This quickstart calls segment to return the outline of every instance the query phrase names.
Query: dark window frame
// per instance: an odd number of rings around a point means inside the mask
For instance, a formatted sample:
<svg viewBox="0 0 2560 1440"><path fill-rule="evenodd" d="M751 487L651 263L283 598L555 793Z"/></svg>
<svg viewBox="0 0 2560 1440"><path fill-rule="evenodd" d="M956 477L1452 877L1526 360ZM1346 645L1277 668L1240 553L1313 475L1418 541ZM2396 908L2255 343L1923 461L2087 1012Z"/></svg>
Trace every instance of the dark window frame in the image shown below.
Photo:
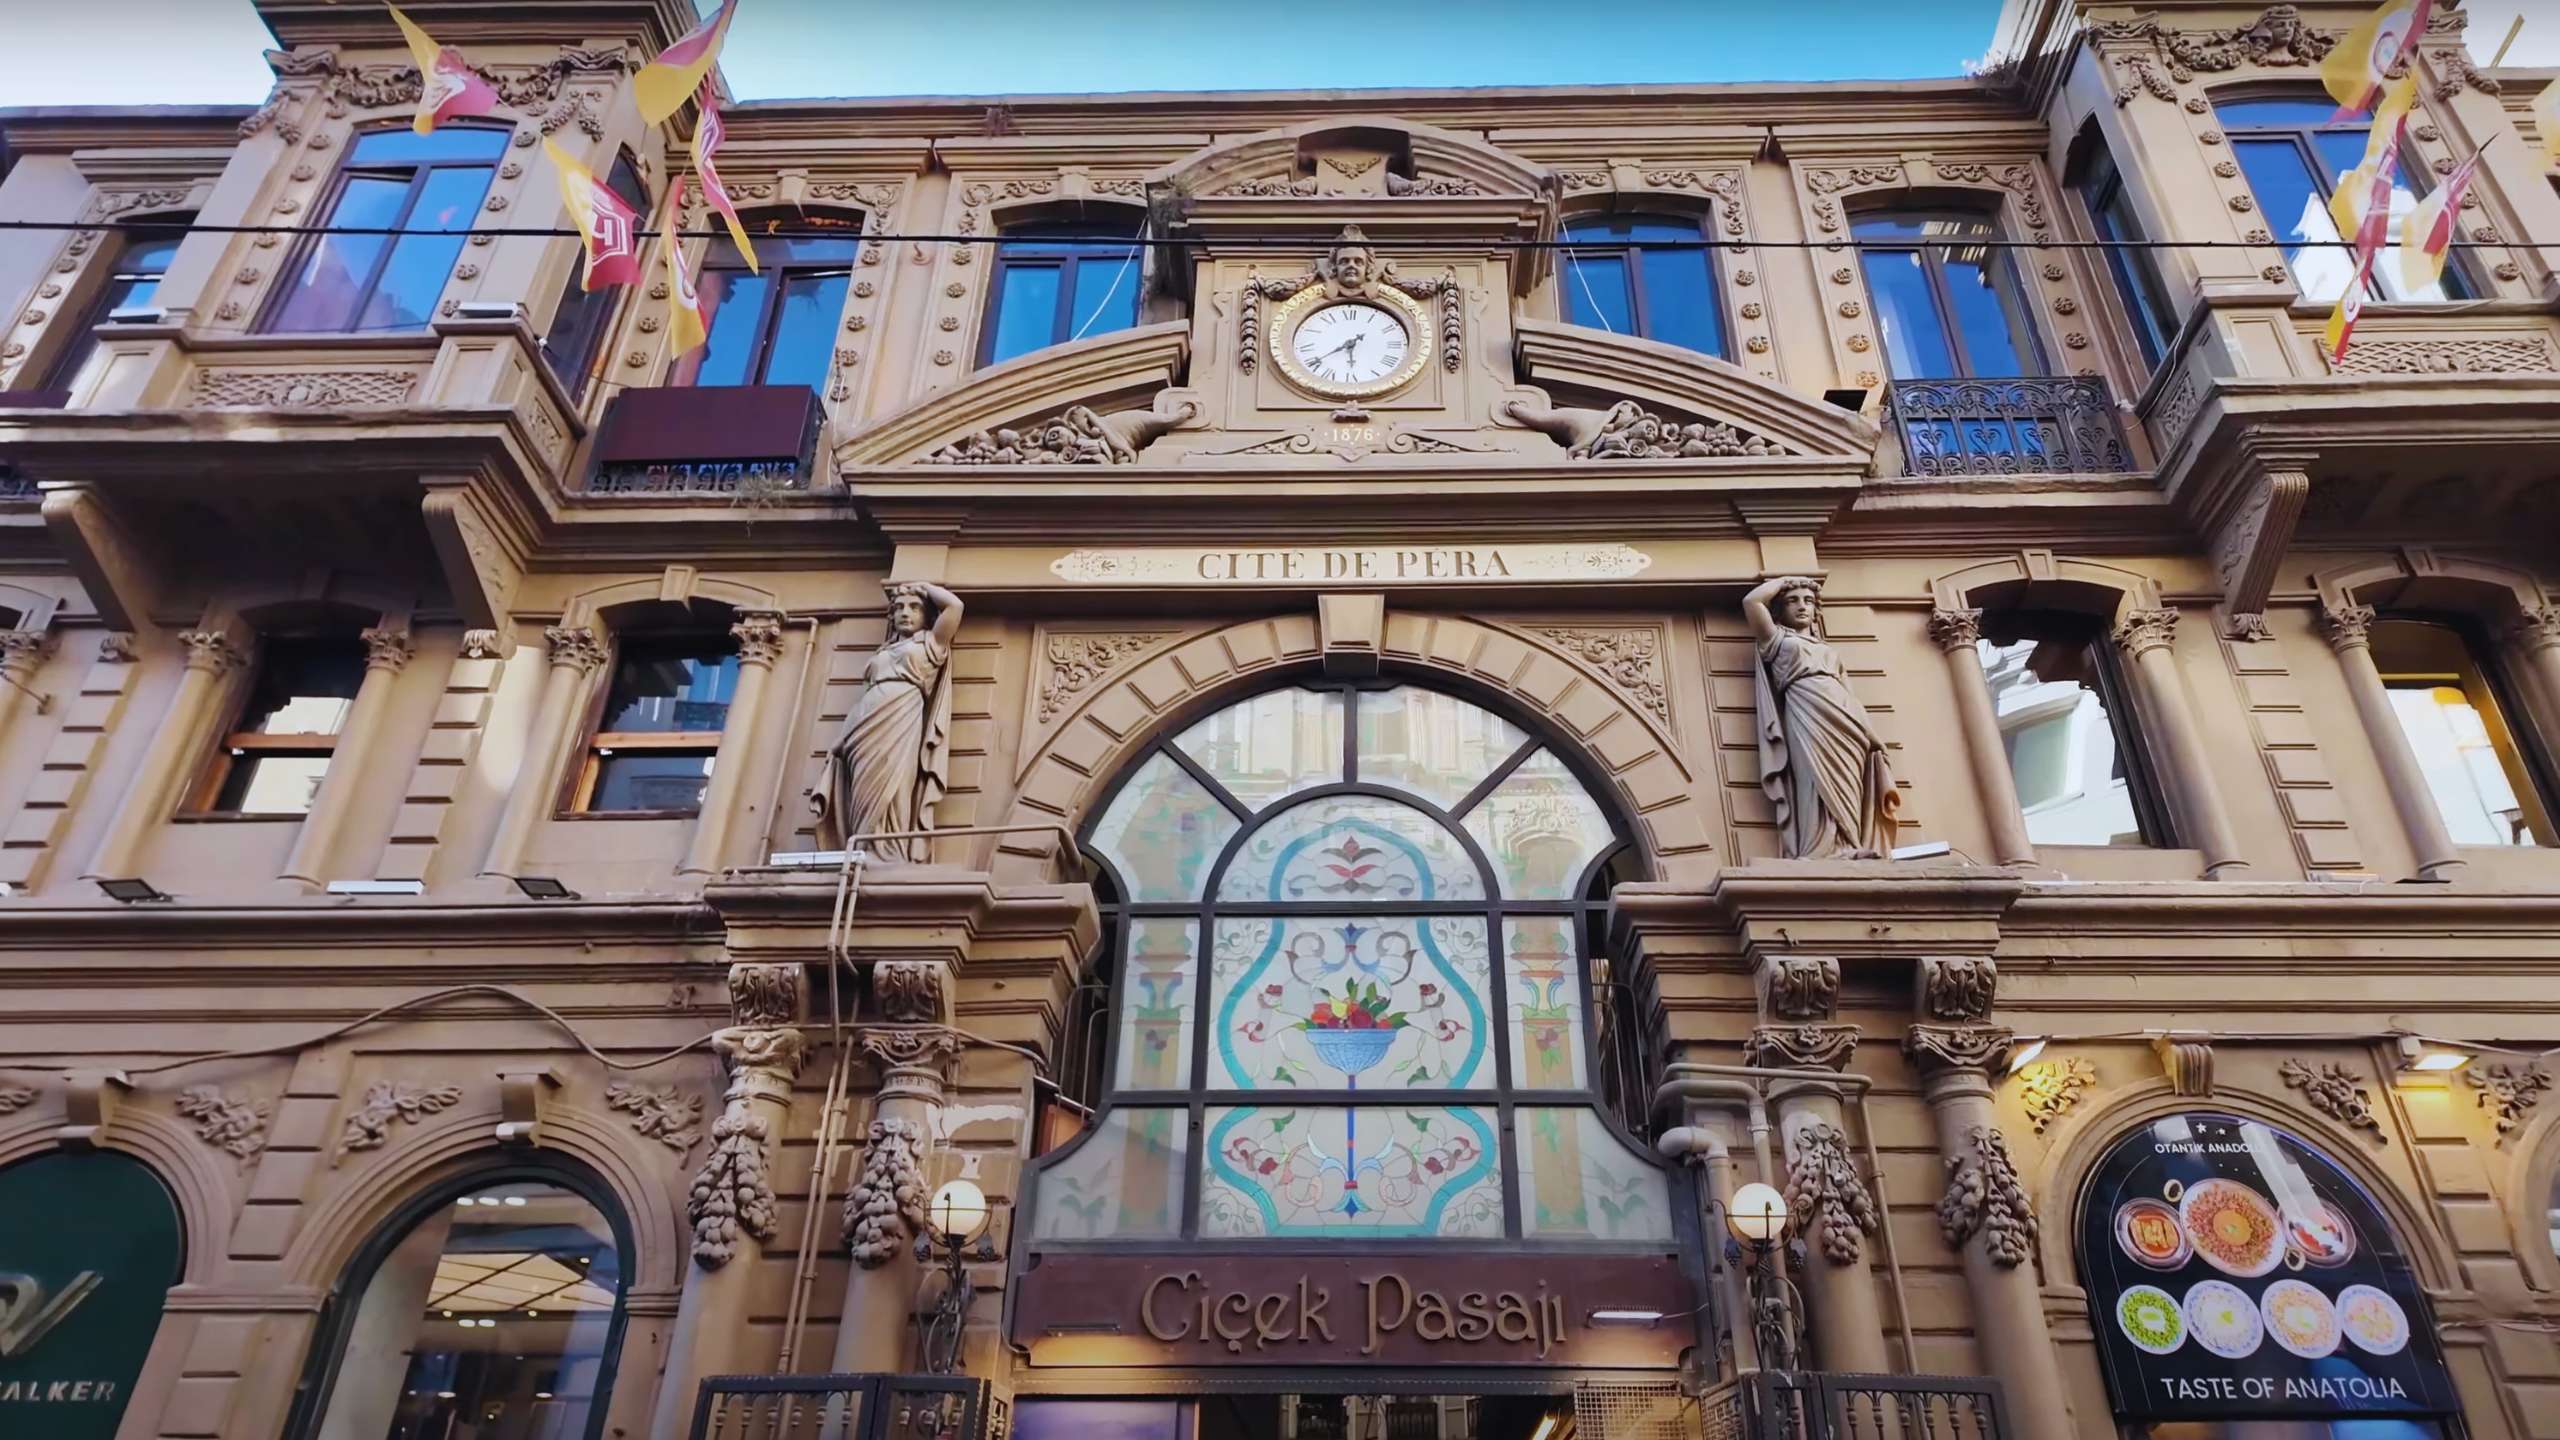
<svg viewBox="0 0 2560 1440"><path fill-rule="evenodd" d="M696 819L701 808L599 809L592 807L605 760L620 752L647 752L680 758L715 756L725 728L714 731L607 731L600 728L629 646L672 646L691 641L702 642L705 654L717 649L724 656L738 654L738 641L721 627L710 625L667 625L618 631L587 706L578 766L564 777L563 787L555 805L555 819L634 820Z"/></svg>
<svg viewBox="0 0 2560 1440"><path fill-rule="evenodd" d="M60 352L54 358L39 389L68 389L78 370L97 349L95 331L119 306L113 302L124 285L143 276L128 269L127 261L141 245L171 238L182 244L196 217L193 211L164 220L148 216L131 222L136 227L119 232L114 264L105 267L106 273L83 312L79 326L68 331ZM167 274L167 265L149 276L154 296ZM175 263L174 249L168 263Z"/></svg>
<svg viewBox="0 0 2560 1440"><path fill-rule="evenodd" d="M1103 221L1027 221L1004 229L1005 244L998 246L974 362L978 369L1067 343L1074 338L1076 305L1081 292L1075 281L1084 259L1109 255L1111 246L1072 242L1064 236L1097 234L1097 223L1129 224L1129 249L1135 253L1145 223L1142 214L1126 217L1111 215ZM997 361L994 357L1008 284L1016 270L1058 269L1061 279L1047 343ZM1142 308L1144 277L1143 255L1131 253L1125 262L1131 274L1133 325Z"/></svg>
<svg viewBox="0 0 2560 1440"><path fill-rule="evenodd" d="M2335 197L2335 176L2312 137L2322 133L2355 134L2361 143L2370 144L2370 119L2321 124L2250 122L2233 113L2235 108L2255 103L2304 101L2313 98L2293 90L2248 88L2214 96L2212 119L2228 141L2289 139L2324 207ZM2442 300L2395 300L2384 292L2378 277L2384 260L2378 257L2374 273L2365 281L2368 302L2403 304L2450 304L2479 299L2483 294L2458 249L2450 253L2441 284L2446 293ZM2394 182L2422 200L2441 180L2426 165L2411 163L2416 157L2404 144L2397 158ZM2265 209L2235 144L2232 158L2241 168L2241 178L2262 215ZM2344 236L2334 246L2353 257L2354 236ZM2331 248L2327 242L2304 241L2298 249ZM2429 182L2423 191L2408 182L2422 176ZM2412 113L2412 126L2425 121L2423 110ZM2291 249L2280 236L2272 244L2279 250Z"/></svg>
<svg viewBox="0 0 2560 1440"><path fill-rule="evenodd" d="M487 167L493 184L506 147L480 158L361 163L354 158L363 140L377 134L398 132L404 125L387 123L357 130L346 138L341 159L322 202L311 209L315 229L324 232L333 221L351 181L359 178L391 179L396 171L407 170L407 186L392 226L406 230L419 198L436 169ZM335 335L365 333L412 333L409 326L371 332L353 327L378 294L383 274L389 267L404 236L386 236L361 285L353 291L348 325L310 332L277 328L293 297L294 285L329 237L325 232L305 235L279 273L278 282L263 304L253 333ZM461 120L440 128L491 132L505 138L514 129L511 124ZM488 189L486 185L475 206L485 204Z"/></svg>
<svg viewBox="0 0 2560 1440"><path fill-rule="evenodd" d="M188 821L217 820L302 821L311 812L232 809L216 805L236 768L245 759L326 757L333 768L343 732L270 733L242 728L278 646L343 642L361 659L364 646L355 628L307 626L260 632L251 661L225 700L226 723L212 736L210 751L198 766L185 803L173 818Z"/></svg>
<svg viewBox="0 0 2560 1440"><path fill-rule="evenodd" d="M1707 247L1697 252L1657 252L1699 254L1703 265L1709 303L1708 318L1718 341L1718 349L1694 351L1731 361L1732 327L1727 324L1723 278L1713 243L1711 211L1692 213L1659 210L1635 212L1589 212L1565 218L1561 260L1568 269L1579 258L1619 258L1626 268L1630 318L1635 336L1688 349L1686 343L1657 336L1652 320L1652 301L1644 275L1644 257L1650 242L1635 239L1589 242L1572 239L1571 231L1574 224L1594 221L1653 222L1693 226ZM1562 307L1569 321L1573 300L1569 293Z"/></svg>
<svg viewBox="0 0 2560 1440"><path fill-rule="evenodd" d="M1972 362L1952 290L1946 281L1947 250L1961 248L1962 242L1924 239L1867 240L1854 234L1859 221L1890 218L1909 221L1956 220L1987 224L1993 233L1983 239L2007 240L2006 226L1996 213L1953 206L1877 208L1852 218L1853 236L1857 243L1862 281L1869 259L1875 255L1909 253L1916 255L1929 292L1934 319L1958 373L1951 376L1891 376L1900 381L1955 379L2054 378L2054 366L2046 350L2014 251L2004 247L1991 252L1990 262L2002 273L2017 303L2014 341L2022 351L2021 364L2031 367L2023 376L1983 371ZM1866 282L1872 302L1874 284ZM1885 369L1892 369L1888 352Z"/></svg>
<svg viewBox="0 0 2560 1440"><path fill-rule="evenodd" d="M2103 252L2139 352L2155 372L2174 351L2184 328L2184 318L2153 250L2109 244ZM2095 239L2145 245L2150 238L2131 202L2131 187L2103 136L2092 129L2090 146L2074 184ZM2113 217L2122 208L2121 226Z"/></svg>
<svg viewBox="0 0 2560 1440"><path fill-rule="evenodd" d="M1985 612L1982 636L1996 644L2013 644L2021 640L2078 645L2089 656L2089 677L2083 683L2095 693L2113 736L2118 762L2123 766L2141 848L2165 850L2182 848L2183 839L2175 804L2163 782L2164 771L2148 742L2153 715L2129 674L2125 659L2095 616L2028 605Z"/></svg>
<svg viewBox="0 0 2560 1440"><path fill-rule="evenodd" d="M2527 701L2529 693L2514 676L2487 623L2478 614L2455 610L2379 607L2372 624L2406 623L2447 630L2464 648L2496 708L2495 720L2513 746L2528 794L2519 795L2520 802L2541 808L2547 832L2560 820L2560 742ZM2534 844L2499 848L2530 850L2560 849L2560 833ZM2383 671L2386 691L2394 688L2391 671Z"/></svg>
<svg viewBox="0 0 2560 1440"><path fill-rule="evenodd" d="M552 320L540 342L545 359L573 402L583 403L590 384L597 378L590 370L618 316L621 293L628 287L608 286L592 291L583 288L583 245L568 272L561 299L554 308ZM618 150L605 182L642 217L651 215L653 201L633 153L627 148ZM565 312L572 322L564 334L560 321ZM665 243L682 243L671 235Z"/></svg>
<svg viewBox="0 0 2560 1440"><path fill-rule="evenodd" d="M859 266L861 249L867 242L867 218L863 212L832 212L827 218L844 222L843 236L854 244L854 254L842 260L800 261L757 253L761 274L768 280L748 353L750 358L740 385L768 385L774 358L773 346L792 279L824 278L841 273L849 280ZM724 241L714 239L698 273L697 284L714 273L751 274L743 258L724 255ZM711 349L707 343L677 360L669 375L668 387L692 388ZM750 243L759 239L755 226L760 223L767 234L807 225L799 216L790 221L768 216L748 219Z"/></svg>

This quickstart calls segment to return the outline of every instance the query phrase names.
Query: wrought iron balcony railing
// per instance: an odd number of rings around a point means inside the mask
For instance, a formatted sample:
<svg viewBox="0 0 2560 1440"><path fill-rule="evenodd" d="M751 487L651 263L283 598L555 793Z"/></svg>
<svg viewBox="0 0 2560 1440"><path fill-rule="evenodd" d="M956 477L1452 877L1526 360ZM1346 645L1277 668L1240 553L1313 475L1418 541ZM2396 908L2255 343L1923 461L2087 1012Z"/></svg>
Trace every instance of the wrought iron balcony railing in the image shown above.
<svg viewBox="0 0 2560 1440"><path fill-rule="evenodd" d="M1892 383L1888 401L1904 442L1910 474L1922 476L1986 476L2120 473L2134 468L2109 387L2101 377L2041 378L1905 380Z"/></svg>
<svg viewBox="0 0 2560 1440"><path fill-rule="evenodd" d="M949 1376L888 1374L710 1376L702 1381L689 1440L1002 1440L1009 1432L1007 1404L983 1379Z"/></svg>
<svg viewBox="0 0 2560 1440"><path fill-rule="evenodd" d="M1703 1440L2021 1440L2009 1422L2000 1385L1990 1377L1877 1375L1795 1371L1764 1371L1729 1381L1708 1392L1700 1402Z"/></svg>

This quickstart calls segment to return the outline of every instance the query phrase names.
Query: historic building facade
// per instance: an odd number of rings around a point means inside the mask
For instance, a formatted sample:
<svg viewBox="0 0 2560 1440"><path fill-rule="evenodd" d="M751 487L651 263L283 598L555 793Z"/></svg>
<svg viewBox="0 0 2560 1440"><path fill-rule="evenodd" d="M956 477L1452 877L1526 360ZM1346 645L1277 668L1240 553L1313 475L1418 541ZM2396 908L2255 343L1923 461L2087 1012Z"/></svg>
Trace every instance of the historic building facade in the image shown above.
<svg viewBox="0 0 2560 1440"><path fill-rule="evenodd" d="M740 103L723 112L752 258L675 187L694 117L647 130L628 98L633 68L692 22L677 0L417 0L407 8L497 87L504 114L413 133L420 80L378 6L263 0L276 85L259 107L0 112L0 218L0 244L0 1431L75 1439L686 1436L702 1403L721 1434L927 1434L1475 1437L1889 1434L2560 1437L2560 1105L2548 1099L2560 966L2560 325L2560 205L2526 109L2545 77L2476 68L2452 9L2425 36L2402 202L2481 154L2453 268L2414 289L2389 258L2343 364L2318 339L2348 272L2325 201L2367 140L2318 93L2317 67L2362 5L2015 3L1981 76L1932 83ZM543 139L610 177L647 219L642 283L585 292ZM662 245L701 267L710 343L670 356ZM937 1373L981 1388L820 1381L777 1395L705 1377ZM1778 1187L1792 1222L1774 1250L1741 1241L1749 1183Z"/></svg>

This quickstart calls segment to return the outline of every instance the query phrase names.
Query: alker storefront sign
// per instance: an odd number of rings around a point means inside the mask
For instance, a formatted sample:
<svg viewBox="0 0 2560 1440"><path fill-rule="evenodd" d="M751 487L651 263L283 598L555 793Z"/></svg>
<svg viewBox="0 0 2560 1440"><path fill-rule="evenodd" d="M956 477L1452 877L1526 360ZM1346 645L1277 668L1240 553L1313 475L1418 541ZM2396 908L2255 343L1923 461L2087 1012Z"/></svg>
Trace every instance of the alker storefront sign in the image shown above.
<svg viewBox="0 0 2560 1440"><path fill-rule="evenodd" d="M2190 1112L2160 1119L2116 1142L2093 1173L2080 1221L2080 1251L2099 1348L2119 1414L2147 1419L2312 1418L2451 1414L2457 1407L2432 1320L2409 1264L2373 1199L2326 1156L2282 1130L2222 1113Z"/></svg>
<svg viewBox="0 0 2560 1440"><path fill-rule="evenodd" d="M141 1163L119 1153L46 1154L0 1170L0 1436L69 1440L112 1440L156 1330L167 1291L178 1277L181 1253L177 1211L165 1188Z"/></svg>

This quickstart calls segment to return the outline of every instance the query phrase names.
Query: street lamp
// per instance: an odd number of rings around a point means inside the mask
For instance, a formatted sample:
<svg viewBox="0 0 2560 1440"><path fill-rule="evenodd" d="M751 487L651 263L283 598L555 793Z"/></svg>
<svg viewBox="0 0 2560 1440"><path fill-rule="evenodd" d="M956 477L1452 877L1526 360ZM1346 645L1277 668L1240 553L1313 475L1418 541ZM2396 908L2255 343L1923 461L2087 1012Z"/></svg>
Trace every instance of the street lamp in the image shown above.
<svg viewBox="0 0 2560 1440"><path fill-rule="evenodd" d="M1764 1368L1791 1371L1795 1366L1793 1313L1784 1281L1775 1270L1772 1256L1787 1233L1791 1215L1787 1198L1772 1185L1755 1181L1739 1187L1726 1204L1727 1226L1736 1240L1750 1251L1749 1281L1755 1338Z"/></svg>
<svg viewBox="0 0 2560 1440"><path fill-rule="evenodd" d="M929 1374L955 1374L968 1315L976 1292L967 1267L972 1262L991 1262L999 1257L986 1233L992 1209L981 1187L968 1179L954 1179L939 1187L926 1207L926 1234L918 1237L915 1252L920 1261L939 1262L945 1282L939 1303L926 1322L922 1346L924 1367Z"/></svg>

